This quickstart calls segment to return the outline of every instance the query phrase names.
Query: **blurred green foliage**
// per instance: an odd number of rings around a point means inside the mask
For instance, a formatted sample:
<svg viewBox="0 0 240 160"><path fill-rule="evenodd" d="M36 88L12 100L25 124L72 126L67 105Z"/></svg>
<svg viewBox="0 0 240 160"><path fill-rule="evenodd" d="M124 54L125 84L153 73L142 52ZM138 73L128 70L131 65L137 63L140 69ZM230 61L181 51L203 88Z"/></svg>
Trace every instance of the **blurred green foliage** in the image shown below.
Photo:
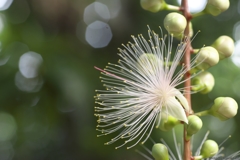
<svg viewBox="0 0 240 160"><path fill-rule="evenodd" d="M113 38L106 47L97 49L91 47L85 40L85 31L87 26L83 21L85 7L95 1L83 0L14 0L8 9L0 12L4 28L0 34L0 63L0 105L0 160L16 159L23 160L50 160L54 159L63 160L91 160L112 159L116 160L129 159L145 159L132 150L121 149L115 150L114 145L104 146L103 143L109 140L111 136L97 138L96 123L96 117L94 117L94 90L103 88L99 79L100 72L95 70L94 65L103 68L109 62L116 63L118 59L117 48L131 40L130 35L136 35L141 33L147 37L147 24L157 32L159 26L163 26L163 19L168 12L151 13L143 10L138 1L120 0L121 8L119 14L108 22L112 32ZM229 96L235 98L238 103L240 102L240 79L239 75L240 69L234 65L230 59L222 60L217 66L209 70L215 77L216 85L211 93L205 96L198 93L193 95L193 108L197 111L210 108L215 98L219 96ZM205 15L192 20L194 32L201 30L193 42L193 47L199 48L205 45L210 45L221 35L227 35L232 37L234 24L240 20L239 7L239 1L232 0L230 9L216 17ZM240 131L240 115L216 128L210 133L218 143L231 134L233 138L225 144L236 151L240 147L239 143L240 139L237 133ZM41 55L43 61L38 71L38 76L30 79L23 77L19 71L19 60L22 55L30 51ZM207 117L203 117L203 130L198 134L200 138L207 130L211 131L212 121L216 124L222 124L220 121ZM172 138L165 133L154 131L152 137L158 142L160 137L165 137L166 141ZM229 132L219 135L226 126ZM105 0L105 4L111 3Z"/></svg>

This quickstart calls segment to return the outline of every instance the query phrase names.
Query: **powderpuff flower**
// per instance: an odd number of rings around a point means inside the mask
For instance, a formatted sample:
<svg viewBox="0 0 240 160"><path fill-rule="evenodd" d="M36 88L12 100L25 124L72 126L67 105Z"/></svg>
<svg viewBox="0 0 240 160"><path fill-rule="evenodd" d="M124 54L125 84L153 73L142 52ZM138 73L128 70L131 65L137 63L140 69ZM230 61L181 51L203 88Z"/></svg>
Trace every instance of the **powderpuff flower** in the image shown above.
<svg viewBox="0 0 240 160"><path fill-rule="evenodd" d="M111 144L121 139L126 140L123 144L115 148L117 149L130 142L133 144L128 147L128 149L134 146L140 142L144 143L149 137L143 138L146 133L151 133L155 125L157 127L159 126L161 118L159 118L163 112L176 118L180 121L187 123L188 122L185 112L189 112L189 105L182 93L184 88L177 89L178 86L187 80L183 79L184 75L188 70L181 62L186 48L187 38L186 38L178 44L175 54L172 54L172 48L173 38L169 35L162 38L153 31L148 29L149 42L141 34L136 37L132 36L134 43L129 42L127 45L123 45L124 49L119 49L119 56L121 57L117 64L108 63L108 66L103 70L99 68L95 67L96 69L101 71L102 76L100 78L107 90L96 90L97 94L95 98L97 106L95 110L98 121L97 130L101 132L99 136L111 134L116 134L115 137L105 144ZM194 65L194 58L190 65L192 69Z"/></svg>

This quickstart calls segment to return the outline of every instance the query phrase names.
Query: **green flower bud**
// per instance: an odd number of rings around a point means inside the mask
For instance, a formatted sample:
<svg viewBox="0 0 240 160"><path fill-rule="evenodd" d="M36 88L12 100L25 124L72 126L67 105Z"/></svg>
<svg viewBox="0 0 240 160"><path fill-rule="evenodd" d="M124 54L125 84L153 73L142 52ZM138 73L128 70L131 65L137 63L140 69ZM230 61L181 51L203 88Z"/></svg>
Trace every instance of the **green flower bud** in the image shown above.
<svg viewBox="0 0 240 160"><path fill-rule="evenodd" d="M229 0L208 0L208 2L205 9L206 12L212 14L210 15L216 16L223 12L229 8L230 4Z"/></svg>
<svg viewBox="0 0 240 160"><path fill-rule="evenodd" d="M158 123L159 118L161 118L160 123L160 125L158 126L160 130L164 131L168 131L170 130L177 125L180 124L180 121L174 117L166 114L167 113L162 112L164 113L159 114L157 121Z"/></svg>
<svg viewBox="0 0 240 160"><path fill-rule="evenodd" d="M161 65L162 62L161 61L155 54L149 53L144 53L146 54L142 54L139 58L137 62L138 62L138 67L141 71L145 73L149 73L154 74L155 71L154 70L156 67L157 66Z"/></svg>
<svg viewBox="0 0 240 160"><path fill-rule="evenodd" d="M153 156L155 160L169 160L169 156L167 147L164 145L160 143L157 143L153 145L152 150L152 156Z"/></svg>
<svg viewBox="0 0 240 160"><path fill-rule="evenodd" d="M212 44L212 48L213 47L218 51L220 59L223 59L231 56L234 50L234 42L230 37L226 36L220 36L219 38L215 40L216 41Z"/></svg>
<svg viewBox="0 0 240 160"><path fill-rule="evenodd" d="M217 153L219 149L218 145L215 141L211 140L206 140L203 145L201 149L201 153L200 151L202 158L208 158L214 156L216 153L217 155Z"/></svg>
<svg viewBox="0 0 240 160"><path fill-rule="evenodd" d="M166 4L164 0L140 0L141 7L146 10L153 12L157 12L165 8Z"/></svg>
<svg viewBox="0 0 240 160"><path fill-rule="evenodd" d="M216 49L212 47L208 46L207 47L203 47L198 53L198 55L196 59L196 62L202 62L196 67L199 69L204 69L204 70L212 66L216 65L219 61L219 55Z"/></svg>
<svg viewBox="0 0 240 160"><path fill-rule="evenodd" d="M192 90L195 91L200 91L200 93L205 94L210 93L208 92L212 91L213 87L214 87L215 81L213 75L209 72L205 71L201 73L200 74L193 78L192 83L193 87L192 85Z"/></svg>
<svg viewBox="0 0 240 160"><path fill-rule="evenodd" d="M189 117L188 115L188 124L184 124L186 125L187 135L187 137L185 138L190 139L191 136L199 131L202 127L202 121L198 116L194 115L190 115Z"/></svg>
<svg viewBox="0 0 240 160"><path fill-rule="evenodd" d="M184 16L178 13L174 12L173 12L171 13L170 13L165 17L164 22L164 26L167 31L171 34L173 34L174 37L178 37L182 35L186 27L187 23L187 22Z"/></svg>
<svg viewBox="0 0 240 160"><path fill-rule="evenodd" d="M232 98L228 97L219 97L214 100L214 104L211 108L209 112L212 115L218 118L223 121L233 117L237 114L238 106L237 102Z"/></svg>
<svg viewBox="0 0 240 160"><path fill-rule="evenodd" d="M194 32L193 31L192 23L190 21L189 26L189 36L192 37ZM177 34L173 35L173 36L178 39L180 40L184 37L184 33L183 32L180 34L178 34L176 35Z"/></svg>

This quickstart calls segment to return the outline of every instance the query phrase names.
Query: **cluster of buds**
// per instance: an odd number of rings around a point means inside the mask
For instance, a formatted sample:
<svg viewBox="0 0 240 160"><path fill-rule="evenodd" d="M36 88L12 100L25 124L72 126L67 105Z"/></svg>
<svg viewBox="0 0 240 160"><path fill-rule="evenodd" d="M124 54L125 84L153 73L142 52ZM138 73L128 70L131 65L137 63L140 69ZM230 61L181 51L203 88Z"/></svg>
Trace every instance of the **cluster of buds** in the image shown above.
<svg viewBox="0 0 240 160"><path fill-rule="evenodd" d="M195 16L205 14L212 14L210 15L216 16L227 10L229 8L230 4L229 0L208 0L208 1L204 10L201 12L195 15L192 16ZM171 5L166 3L164 0L140 0L141 7L146 10L152 12L157 12L163 10L169 10L176 11L180 10L180 7Z"/></svg>
<svg viewBox="0 0 240 160"><path fill-rule="evenodd" d="M192 79L192 83L191 90L195 92L199 92L203 94L206 94L212 91L215 83L214 77L211 73L205 70L218 64L219 61L229 57L232 55L234 48L234 41L229 36L223 35L216 39L211 45L203 47L199 49L192 49L193 53L197 54L195 61L197 66L189 72L192 74L198 71L198 74ZM200 116L209 115L216 117L223 121L227 120L233 117L237 114L238 106L237 102L233 98L227 97L219 97L214 100L214 104L210 109L188 116L188 124L184 124L187 132L186 140L190 140L192 136L198 132L202 127L203 124ZM167 31L175 38L180 39L184 38L184 32L187 26L187 21L185 17L181 14L175 11L179 11L182 9L180 7L167 4L164 0L141 0L141 5L143 9L153 12L157 12L161 10L171 10L175 12L167 14L164 20L164 26ZM216 16L228 9L230 5L229 0L208 0L205 8L202 12L198 13L192 15L193 18L200 15L206 14L210 14ZM219 150L219 146L215 141L211 140L206 140L203 144L201 148L200 155L194 157L195 160L206 159L212 157L217 154ZM158 127L160 130L165 131L171 130L173 128L177 125L181 124L181 121L170 115L166 114L162 114L157 119L161 119L160 123ZM169 160L169 156L168 149L165 145L160 143L155 143L152 148L152 155L155 160ZM189 22L189 37L192 37L193 33L193 27L191 22ZM143 64L146 58L153 58L152 55L145 55L141 60Z"/></svg>
<svg viewBox="0 0 240 160"><path fill-rule="evenodd" d="M203 62L191 71L196 73L196 70L201 70L203 71L202 72L192 79L192 85L193 83L192 90L195 91L199 91L203 94L205 94L209 93L213 89L215 82L213 75L209 72L203 70L205 70L211 67L216 65L219 61L229 57L233 54L234 47L234 43L232 39L230 37L223 35L225 36L221 36L215 40L211 46L204 47L200 49L194 49L195 53L198 53L198 58L197 56L196 61L201 62Z"/></svg>
<svg viewBox="0 0 240 160"><path fill-rule="evenodd" d="M194 160L199 160L206 159L210 158L214 156L218 153L219 153L219 145L213 140L208 139L206 140L205 140L201 147L200 154L201 155L198 155L194 156ZM155 143L152 148L152 156L153 156L155 160L169 160L170 155L169 154L168 149L164 144L160 143ZM172 155L172 152L171 153Z"/></svg>
<svg viewBox="0 0 240 160"><path fill-rule="evenodd" d="M237 102L233 99L229 97L220 97L215 99L213 106L209 109L198 113L194 113L189 103L191 91L206 94L212 91L215 83L214 76L206 70L218 64L218 62L232 55L234 48L234 41L229 37L224 35L216 39L211 45L202 47L201 49L194 49L191 45L190 39L193 34L193 25L189 20L204 13L208 13L215 16L223 12L229 8L229 0L208 0L206 7L202 12L194 15L185 14L188 10L184 7L169 5L163 0L139 0L143 9L153 12L157 12L161 10L171 10L175 12L167 14L164 20L164 26L170 35L167 44L165 41L165 37L161 37L149 28L148 33L150 39L147 41L141 34L136 37L132 36L134 43L130 42L126 45L123 45L124 49L119 49L119 55L121 58L117 64L108 63L105 69L95 68L103 73L103 77L100 78L107 90L96 90L95 103L100 106L95 107L96 116L98 117L97 131L101 132L100 136L104 136L117 131L121 131L118 135L105 144L108 145L120 140L125 139L124 143L116 147L117 149L127 144L131 144L126 148L129 149L140 143L144 144L150 136L146 131L152 131L155 126L164 132L172 129L177 125L183 125L184 129L184 144L189 144L190 139L202 128L203 123L200 117L206 115L214 116L223 121L227 120L233 117L237 114L238 106ZM216 155L220 149L216 141L204 139L203 144L199 150L199 155L190 158L196 160L207 159ZM153 145L152 150L152 156L157 160L169 160L173 156L169 156L168 147L163 144L158 143ZM174 55L172 55L172 47L173 37L181 40ZM178 89L179 85L185 83L184 88ZM196 55L191 62L191 52ZM182 92L186 88L186 98ZM182 62L183 56L186 56L184 64ZM183 11L184 16L176 11ZM192 84L190 87L190 80L192 77ZM187 154L187 160L191 154ZM176 69L179 65L180 69ZM143 138L146 134L147 138ZM189 151L184 153L191 153Z"/></svg>
<svg viewBox="0 0 240 160"><path fill-rule="evenodd" d="M198 132L202 127L203 124L201 119L199 118L200 116L211 115L218 118L223 121L227 120L234 117L237 113L238 107L238 105L234 99L229 97L219 97L214 100L214 103L212 107L208 110L197 113L193 115L188 116L188 124L185 124L187 135L186 140L190 140L192 136ZM208 139L204 141L203 145L201 146L200 155L198 155L194 156L194 160L200 160L209 158L215 156L219 153L219 145L213 140ZM155 160L169 160L169 156L168 149L165 145L160 143L157 143L153 145L152 150L152 156L153 156ZM164 115L163 114L161 123L159 128L163 131L167 131L175 127L177 125L182 123L175 118L171 116Z"/></svg>

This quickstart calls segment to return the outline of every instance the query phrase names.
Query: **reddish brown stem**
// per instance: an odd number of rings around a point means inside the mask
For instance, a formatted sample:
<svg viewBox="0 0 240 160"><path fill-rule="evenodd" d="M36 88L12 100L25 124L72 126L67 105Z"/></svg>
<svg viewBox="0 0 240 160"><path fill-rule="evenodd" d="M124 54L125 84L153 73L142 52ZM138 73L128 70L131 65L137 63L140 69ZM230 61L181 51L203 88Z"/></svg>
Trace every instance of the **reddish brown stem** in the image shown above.
<svg viewBox="0 0 240 160"><path fill-rule="evenodd" d="M187 72L185 75L185 79L188 79L186 80L184 85L186 90L185 95L186 98L189 104L190 110L189 108L189 112L186 112L186 116L188 116L192 113L191 102L190 86L191 86L190 76L191 76L190 72ZM189 24L192 17L189 11L188 5L188 1L186 0L182 0L181 9L187 21L187 25L185 30L184 35L189 37ZM183 160L191 160L192 158L190 144L190 140L186 140L186 136L187 132L186 133L186 129L184 126L184 147ZM190 71L190 57L192 48L191 46L191 42L189 39L187 42L185 55L184 56L184 63L187 69Z"/></svg>

